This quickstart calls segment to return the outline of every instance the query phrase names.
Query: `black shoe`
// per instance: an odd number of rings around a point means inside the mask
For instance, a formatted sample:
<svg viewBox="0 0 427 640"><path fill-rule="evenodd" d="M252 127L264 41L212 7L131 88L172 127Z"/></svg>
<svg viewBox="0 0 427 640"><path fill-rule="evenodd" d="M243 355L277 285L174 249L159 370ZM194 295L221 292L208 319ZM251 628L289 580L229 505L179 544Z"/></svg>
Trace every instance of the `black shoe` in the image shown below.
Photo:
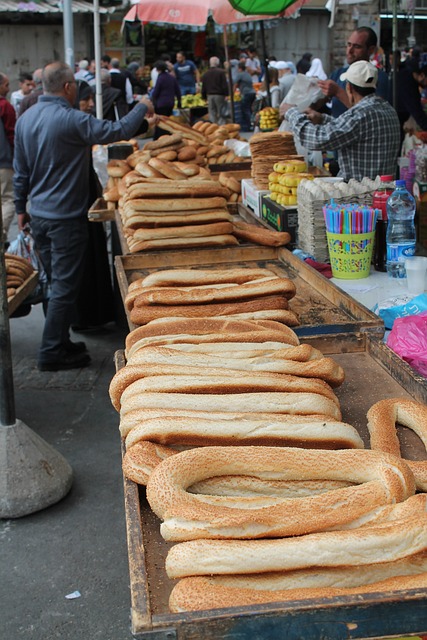
<svg viewBox="0 0 427 640"><path fill-rule="evenodd" d="M86 367L90 364L91 360L89 353L85 352L86 353L67 353L59 359L55 361L43 363L43 362L38 364L39 371L51 371L66 370Z"/></svg>
<svg viewBox="0 0 427 640"><path fill-rule="evenodd" d="M67 354L77 354L87 352L87 348L85 343L83 342L72 342L70 339L66 344L65 342L64 349L66 350Z"/></svg>

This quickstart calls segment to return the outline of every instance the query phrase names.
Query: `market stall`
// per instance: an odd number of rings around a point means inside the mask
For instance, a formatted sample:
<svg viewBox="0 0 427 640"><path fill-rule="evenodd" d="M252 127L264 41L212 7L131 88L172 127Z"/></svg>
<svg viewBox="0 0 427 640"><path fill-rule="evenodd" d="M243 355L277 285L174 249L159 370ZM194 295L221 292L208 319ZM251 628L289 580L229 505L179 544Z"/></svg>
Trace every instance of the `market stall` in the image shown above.
<svg viewBox="0 0 427 640"><path fill-rule="evenodd" d="M150 637L153 633L182 638L215 637L361 638L426 632L426 609L423 536L425 495L416 493L411 469L424 468L427 452L403 413L391 420L403 425L393 460L405 478L405 494L397 499L397 513L411 511L411 516L392 516L389 524L380 523L380 536L364 561L357 541L373 535L378 514L389 507L380 502L371 513L369 491L360 503L362 521L345 530L346 508L320 510L319 518L331 518L333 533L317 524L309 514L298 530L290 528L300 505L297 497L271 541L290 549L279 555L294 573L298 592L273 594L276 587L247 589L244 574L227 581L227 561L221 562L221 543L247 542L250 563L252 543L271 540L272 533L252 535L245 529L226 528L221 535L209 520L209 506L203 523L195 510L188 522L180 510L180 498L164 514L152 497L166 495L170 489L154 483L175 468L169 457L177 455L177 467L190 455L205 456L203 465L213 465L238 443L261 451L266 445L272 460L289 446L298 461L316 450L336 449L335 454L363 460L386 455L373 438L366 416L388 399L395 406L406 403L421 415L420 429L426 429L427 383L383 343L383 320L289 251L290 232L276 232L262 215L263 193L260 197L261 216L242 203L232 212L226 200L237 180L246 179L224 163L214 171L207 158L218 141L200 139L204 132L189 128L180 132L190 144L174 139L175 148L149 148L130 159L118 187L116 221L122 254L116 257L115 270L129 329L125 350L116 354L117 372L109 391L114 406L120 413L132 609L132 632L138 637ZM321 537L334 540L325 574L336 564L345 565L340 589L315 592L297 580L302 567L318 575ZM282 183L291 198L298 184L279 182L262 152L251 172L257 192L284 193L267 187ZM193 247L183 230L192 216L199 235L203 226L223 224L226 240L218 245L203 241ZM397 547L388 555L388 534L417 526L419 547ZM222 503L226 499L218 488L201 490L202 501L184 488L193 483L183 475L184 494L194 505ZM296 436L290 425L313 423L313 414L319 414L325 428L322 436ZM295 162L301 172L302 166L284 134L275 138L279 159ZM193 541L196 555L191 566L176 570L175 557ZM292 547L297 542L315 545L303 564L293 563ZM210 570L203 570L205 541L212 545L216 559ZM245 446L237 448L230 476L240 478L239 457L246 458ZM328 438L331 419L345 431L333 444ZM246 480L236 480L231 494L237 502L248 499L240 493ZM362 578L380 564L383 582ZM257 509L248 513L246 526L261 526ZM178 159L178 153L191 148L191 160ZM352 475L350 480L356 494L364 488ZM335 490L326 490L327 500L341 500ZM398 572L407 557L414 570ZM359 575L352 591L346 575ZM268 433L266 423L277 422L275 434ZM233 579L244 589L237 599ZM301 406L312 393L311 410ZM355 547L341 546L340 540L353 540ZM412 504L421 504L421 512L412 515ZM281 217L287 218L291 212L285 204ZM263 490L251 499L263 501ZM265 506L280 499L274 493ZM348 468L338 464L342 477ZM272 569L286 575L286 567ZM229 152L215 151L219 159ZM382 573L383 562L391 574ZM268 142L260 139L260 151Z"/></svg>

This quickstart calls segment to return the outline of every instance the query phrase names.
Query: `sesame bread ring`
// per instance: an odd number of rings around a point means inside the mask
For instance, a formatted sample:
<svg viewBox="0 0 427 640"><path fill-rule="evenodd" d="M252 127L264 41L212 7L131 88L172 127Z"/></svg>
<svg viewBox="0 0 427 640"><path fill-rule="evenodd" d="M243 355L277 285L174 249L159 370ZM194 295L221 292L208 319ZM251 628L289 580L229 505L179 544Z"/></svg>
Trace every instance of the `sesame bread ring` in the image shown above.
<svg viewBox="0 0 427 640"><path fill-rule="evenodd" d="M179 454L157 466L150 477L147 486L147 499L153 511L162 519L161 534L166 540L179 541L206 538L218 539L231 538L249 539L286 536L297 536L347 524L380 506L405 500L415 492L415 482L409 467L399 458L378 452L361 450L319 451L315 450L275 447L230 447L199 447ZM231 497L199 496L188 493L188 487L209 477L244 474L264 479L289 480L341 480L353 482L357 485L298 500ZM425 525L427 530L427 513Z"/></svg>
<svg viewBox="0 0 427 640"><path fill-rule="evenodd" d="M404 398L393 398L379 401L370 408L367 415L371 449L388 453L399 457L401 456L399 440L396 429L396 422L413 430L420 438L425 448L427 448L427 407L421 403ZM419 491L427 491L427 460L419 461L405 460L415 476L416 486Z"/></svg>

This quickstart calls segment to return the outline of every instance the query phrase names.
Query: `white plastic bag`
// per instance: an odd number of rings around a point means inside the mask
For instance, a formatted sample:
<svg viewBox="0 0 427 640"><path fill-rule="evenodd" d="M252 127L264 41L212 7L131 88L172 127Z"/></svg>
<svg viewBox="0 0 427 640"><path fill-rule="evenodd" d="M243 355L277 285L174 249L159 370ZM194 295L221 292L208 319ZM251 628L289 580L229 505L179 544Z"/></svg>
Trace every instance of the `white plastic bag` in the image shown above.
<svg viewBox="0 0 427 640"><path fill-rule="evenodd" d="M319 88L317 78L308 77L302 74L297 74L294 82L291 88L287 94L285 100L286 104L291 104L297 106L300 112L302 112L312 104L313 104L324 97L323 91Z"/></svg>

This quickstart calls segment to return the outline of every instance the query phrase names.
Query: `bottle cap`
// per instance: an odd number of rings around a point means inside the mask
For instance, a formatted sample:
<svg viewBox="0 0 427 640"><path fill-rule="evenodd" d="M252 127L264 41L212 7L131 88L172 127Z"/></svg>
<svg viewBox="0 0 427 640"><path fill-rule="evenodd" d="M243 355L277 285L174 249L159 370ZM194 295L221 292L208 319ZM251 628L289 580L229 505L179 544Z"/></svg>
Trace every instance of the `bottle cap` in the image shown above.
<svg viewBox="0 0 427 640"><path fill-rule="evenodd" d="M406 187L406 181L404 180L396 180L395 182L395 186L398 187Z"/></svg>
<svg viewBox="0 0 427 640"><path fill-rule="evenodd" d="M391 175L384 175L380 176L380 181L383 182L392 182L394 179L395 178Z"/></svg>

